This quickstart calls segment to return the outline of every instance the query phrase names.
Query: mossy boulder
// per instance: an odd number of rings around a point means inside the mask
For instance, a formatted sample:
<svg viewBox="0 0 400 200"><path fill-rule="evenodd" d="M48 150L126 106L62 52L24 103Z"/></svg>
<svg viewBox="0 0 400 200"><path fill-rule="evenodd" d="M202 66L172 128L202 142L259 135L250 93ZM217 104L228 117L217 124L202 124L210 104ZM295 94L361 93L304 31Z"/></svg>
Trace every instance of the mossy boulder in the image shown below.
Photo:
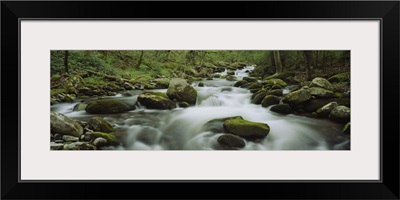
<svg viewBox="0 0 400 200"><path fill-rule="evenodd" d="M337 102L333 102L329 103L320 108L316 111L316 115L319 117L328 117L328 116L332 111L332 110L338 106Z"/></svg>
<svg viewBox="0 0 400 200"><path fill-rule="evenodd" d="M264 99L267 94L266 92L260 92L255 95L255 96L251 101L251 103L256 104L261 104L262 100Z"/></svg>
<svg viewBox="0 0 400 200"><path fill-rule="evenodd" d="M213 77L216 78L221 78L221 75L219 74L214 74Z"/></svg>
<svg viewBox="0 0 400 200"><path fill-rule="evenodd" d="M236 87L240 87L245 84L248 83L246 80L240 80L238 81L232 86Z"/></svg>
<svg viewBox="0 0 400 200"><path fill-rule="evenodd" d="M135 109L135 107L124 102L116 99L103 99L99 100L91 101L87 106L85 110L87 113L94 114L108 114L121 113L129 111Z"/></svg>
<svg viewBox="0 0 400 200"><path fill-rule="evenodd" d="M231 81L236 81L237 79L237 77L232 75L228 75L227 77L226 75L226 80Z"/></svg>
<svg viewBox="0 0 400 200"><path fill-rule="evenodd" d="M87 105L86 103L79 103L75 105L73 109L73 111L84 111L86 109Z"/></svg>
<svg viewBox="0 0 400 200"><path fill-rule="evenodd" d="M346 82L350 82L350 72L344 72L346 73L341 73L334 75L328 79L329 82L334 83Z"/></svg>
<svg viewBox="0 0 400 200"><path fill-rule="evenodd" d="M187 102L180 102L178 103L179 107L186 108L190 106Z"/></svg>
<svg viewBox="0 0 400 200"><path fill-rule="evenodd" d="M243 81L244 80L248 82L257 82L257 78L253 77L243 77Z"/></svg>
<svg viewBox="0 0 400 200"><path fill-rule="evenodd" d="M196 103L197 97L197 92L193 87L189 85L185 79L177 78L175 78L171 80L166 94L172 100L176 99L179 102L186 102L190 104L190 105L194 105Z"/></svg>
<svg viewBox="0 0 400 200"><path fill-rule="evenodd" d="M276 104L278 105L273 105L270 110L274 112L275 112L282 114L289 114L293 113L293 112L289 104Z"/></svg>
<svg viewBox="0 0 400 200"><path fill-rule="evenodd" d="M97 137L99 138L96 138L93 142L94 145L99 148L100 147L106 146L108 142L107 141L107 140L101 137Z"/></svg>
<svg viewBox="0 0 400 200"><path fill-rule="evenodd" d="M64 115L63 114L51 111L50 114L51 132L54 133L58 133L64 135L69 135L73 136L78 137L83 134L83 128L75 121Z"/></svg>
<svg viewBox="0 0 400 200"><path fill-rule="evenodd" d="M337 102L338 105L350 106L350 98L323 98L319 99L313 99L306 103L304 106L306 112L314 112L325 105L332 102Z"/></svg>
<svg viewBox="0 0 400 200"><path fill-rule="evenodd" d="M229 71L228 70L227 75L235 75L235 71Z"/></svg>
<svg viewBox="0 0 400 200"><path fill-rule="evenodd" d="M63 150L64 145L62 143L58 143L52 142L50 144L50 149L53 150Z"/></svg>
<svg viewBox="0 0 400 200"><path fill-rule="evenodd" d="M245 145L245 141L241 138L235 135L231 134L224 134L220 136L219 136L217 140L221 145L227 146L231 148L243 148Z"/></svg>
<svg viewBox="0 0 400 200"><path fill-rule="evenodd" d="M255 89L259 89L258 90L262 88L263 86L261 84L255 83L253 83L250 85L251 86L247 88L250 90Z"/></svg>
<svg viewBox="0 0 400 200"><path fill-rule="evenodd" d="M350 108L349 108L345 106L336 106L329 115L329 118L334 121L336 121L342 123L346 123L350 121Z"/></svg>
<svg viewBox="0 0 400 200"><path fill-rule="evenodd" d="M63 98L62 100L65 102L73 102L75 100L76 96L73 94L66 94Z"/></svg>
<svg viewBox="0 0 400 200"><path fill-rule="evenodd" d="M145 92L141 94L140 94L137 99L139 103L149 109L172 109L176 108L176 103L170 100L166 94L159 92Z"/></svg>
<svg viewBox="0 0 400 200"><path fill-rule="evenodd" d="M344 127L342 131L345 135L346 134L350 135L350 123L352 122L348 122Z"/></svg>
<svg viewBox="0 0 400 200"><path fill-rule="evenodd" d="M265 138L268 134L270 130L270 128L267 124L255 122L248 121L243 119L229 119L231 120L226 120L223 125L226 130L230 133L249 140L260 139Z"/></svg>
<svg viewBox="0 0 400 200"><path fill-rule="evenodd" d="M155 84L155 89L166 89L170 86L169 85L170 80L166 78L158 78L153 81Z"/></svg>
<svg viewBox="0 0 400 200"><path fill-rule="evenodd" d="M97 148L93 145L89 143L85 142L72 142L74 143L70 143L64 144L63 149L66 150L96 150Z"/></svg>
<svg viewBox="0 0 400 200"><path fill-rule="evenodd" d="M202 131L210 131L216 133L227 133L226 129L223 127L223 123L228 120L233 119L244 119L240 116L231 116L233 117L220 118L211 120L206 123L202 126Z"/></svg>
<svg viewBox="0 0 400 200"><path fill-rule="evenodd" d="M267 107L275 104L279 104L280 100L279 97L272 95L266 95L262 101L261 103L262 107Z"/></svg>
<svg viewBox="0 0 400 200"><path fill-rule="evenodd" d="M100 117L93 117L93 118L89 120L89 125L91 126L92 130L101 132L110 133L114 131L114 129L111 124L108 123L104 118Z"/></svg>
<svg viewBox="0 0 400 200"><path fill-rule="evenodd" d="M267 95L284 96L283 95L283 90L281 89L274 89L267 91Z"/></svg>
<svg viewBox="0 0 400 200"><path fill-rule="evenodd" d="M284 80L288 77L290 76L294 76L295 74L295 72L282 72L280 73L276 73L270 76L264 78L264 80L273 79L279 79Z"/></svg>
<svg viewBox="0 0 400 200"><path fill-rule="evenodd" d="M118 144L117 139L115 135L109 133L99 132L92 132L91 135L92 138L95 139L100 137L106 139L109 145L110 144Z"/></svg>
<svg viewBox="0 0 400 200"><path fill-rule="evenodd" d="M204 83L203 82L199 82L198 85L198 87L204 87Z"/></svg>
<svg viewBox="0 0 400 200"><path fill-rule="evenodd" d="M263 84L271 86L276 85L278 85L282 87L286 87L287 85L288 84L284 81L280 79L274 78L270 79L264 79Z"/></svg>
<svg viewBox="0 0 400 200"><path fill-rule="evenodd" d="M325 88L317 87L312 87L307 90L311 93L311 95L316 97L325 98L334 96L334 93L332 91L324 89Z"/></svg>
<svg viewBox="0 0 400 200"><path fill-rule="evenodd" d="M288 94L283 98L283 102L292 105L298 105L303 104L311 99L311 94L308 90L302 89L295 91Z"/></svg>
<svg viewBox="0 0 400 200"><path fill-rule="evenodd" d="M334 89L333 85L327 80L323 78L319 77L316 78L315 78L311 81L310 86L311 87L318 87L323 88L327 90L333 91Z"/></svg>

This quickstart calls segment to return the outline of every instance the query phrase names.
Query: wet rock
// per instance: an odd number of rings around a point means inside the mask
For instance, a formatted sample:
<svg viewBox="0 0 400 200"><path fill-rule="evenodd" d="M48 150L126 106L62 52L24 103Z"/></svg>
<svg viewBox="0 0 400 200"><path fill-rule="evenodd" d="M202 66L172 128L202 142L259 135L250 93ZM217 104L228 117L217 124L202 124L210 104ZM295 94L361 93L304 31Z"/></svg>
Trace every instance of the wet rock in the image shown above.
<svg viewBox="0 0 400 200"><path fill-rule="evenodd" d="M77 137L72 136L68 135L63 135L62 138L65 142L75 142L79 141L79 138Z"/></svg>
<svg viewBox="0 0 400 200"><path fill-rule="evenodd" d="M226 80L231 81L236 81L237 80L236 76L231 75L227 75L229 76L226 76Z"/></svg>
<svg viewBox="0 0 400 200"><path fill-rule="evenodd" d="M96 150L96 147L93 145L89 143L85 142L76 142L72 143L64 144L63 149L66 150Z"/></svg>
<svg viewBox="0 0 400 200"><path fill-rule="evenodd" d="M83 103L79 103L75 105L73 109L73 111L84 111L86 109L87 105L88 104Z"/></svg>
<svg viewBox="0 0 400 200"><path fill-rule="evenodd" d="M335 94L332 91L324 89L325 88L316 87L312 87L307 90L311 93L312 96L324 98L329 97L331 97Z"/></svg>
<svg viewBox="0 0 400 200"><path fill-rule="evenodd" d="M228 70L227 75L235 75L235 72L233 71L229 71Z"/></svg>
<svg viewBox="0 0 400 200"><path fill-rule="evenodd" d="M103 138L107 140L108 144L118 144L116 136L112 134L100 132L92 132L91 134L93 139L99 138L99 137Z"/></svg>
<svg viewBox="0 0 400 200"><path fill-rule="evenodd" d="M180 102L178 103L179 107L186 108L190 106L187 102Z"/></svg>
<svg viewBox="0 0 400 200"><path fill-rule="evenodd" d="M233 119L244 119L240 116L232 116L234 117L220 118L211 120L206 123L202 126L202 131L208 131L216 133L225 133L227 132L223 126L223 123L228 120Z"/></svg>
<svg viewBox="0 0 400 200"><path fill-rule="evenodd" d="M243 80L249 82L257 82L257 79L254 77L243 77Z"/></svg>
<svg viewBox="0 0 400 200"><path fill-rule="evenodd" d="M138 96L138 102L142 105L149 109L172 109L176 108L176 103L170 100L166 94L159 92L144 92Z"/></svg>
<svg viewBox="0 0 400 200"><path fill-rule="evenodd" d="M266 92L259 92L261 93L257 93L255 96L251 101L251 103L256 104L261 104L262 100L264 99L267 94Z"/></svg>
<svg viewBox="0 0 400 200"><path fill-rule="evenodd" d="M334 108L335 108L339 105L335 102L330 102L332 103L329 103L320 108L316 111L316 115L319 117L328 117L328 116Z"/></svg>
<svg viewBox="0 0 400 200"><path fill-rule="evenodd" d="M267 95L284 96L283 95L283 90L281 89L275 89L267 91Z"/></svg>
<svg viewBox="0 0 400 200"><path fill-rule="evenodd" d="M87 113L94 114L108 114L121 113L129 111L135 109L135 107L128 104L122 101L115 99L103 99L99 100L92 101L87 105L86 109L85 109Z"/></svg>
<svg viewBox="0 0 400 200"><path fill-rule="evenodd" d="M169 85L170 80L166 78L159 78L154 80L155 84L155 89L166 89L170 86Z"/></svg>
<svg viewBox="0 0 400 200"><path fill-rule="evenodd" d="M283 102L292 105L297 105L302 104L310 100L311 98L311 93L307 90L302 89L295 91L288 94L283 98Z"/></svg>
<svg viewBox="0 0 400 200"><path fill-rule="evenodd" d="M92 130L100 132L110 133L114 131L114 129L111 124L108 123L104 118L100 117L92 117L94 118L90 119L89 124L91 126Z"/></svg>
<svg viewBox="0 0 400 200"><path fill-rule="evenodd" d="M99 148L104 146L107 145L107 140L101 137L97 137L99 138L96 138L93 142L94 145Z"/></svg>
<svg viewBox="0 0 400 200"><path fill-rule="evenodd" d="M348 82L350 82L350 72L347 72L343 73L337 74L329 78L328 81L332 83Z"/></svg>
<svg viewBox="0 0 400 200"><path fill-rule="evenodd" d="M253 83L250 85L251 86L247 88L250 90L255 89L259 89L258 90L262 88L263 86L261 84L255 83Z"/></svg>
<svg viewBox="0 0 400 200"><path fill-rule="evenodd" d="M63 97L63 101L66 102L73 102L75 100L76 96L73 94L67 94Z"/></svg>
<svg viewBox="0 0 400 200"><path fill-rule="evenodd" d="M350 108L349 108L345 106L336 106L329 115L329 118L332 120L343 123L346 123L350 121Z"/></svg>
<svg viewBox="0 0 400 200"><path fill-rule="evenodd" d="M248 82L244 80L240 80L238 81L232 86L237 87L241 87L243 84L248 83Z"/></svg>
<svg viewBox="0 0 400 200"><path fill-rule="evenodd" d="M270 128L267 124L255 122L248 121L243 119L229 119L231 120L226 120L223 125L226 130L230 133L249 140L265 138L268 134L270 130Z"/></svg>
<svg viewBox="0 0 400 200"><path fill-rule="evenodd" d="M51 113L50 111L51 131L53 133L57 133L65 135L70 135L78 137L82 134L83 134L83 129L78 123L64 115L60 113L54 112L52 111Z"/></svg>
<svg viewBox="0 0 400 200"><path fill-rule="evenodd" d="M311 81L310 86L311 87L318 87L323 88L327 90L333 91L334 89L334 88L331 83L327 80L323 78L318 77L316 78L315 78Z"/></svg>
<svg viewBox="0 0 400 200"><path fill-rule="evenodd" d="M93 140L93 136L92 133L94 132L86 132L85 134L81 135L80 139L83 141L85 141L89 142Z"/></svg>
<svg viewBox="0 0 400 200"><path fill-rule="evenodd" d="M271 86L276 85L278 85L282 87L286 87L287 85L287 83L280 79L274 78L272 79L264 79L263 84Z"/></svg>
<svg viewBox="0 0 400 200"><path fill-rule="evenodd" d="M190 105L194 105L196 103L197 97L197 91L191 86L186 82L186 80L179 78L175 78L170 81L169 86L167 92L168 97L172 100L176 99L179 102L186 102L190 104Z"/></svg>
<svg viewBox="0 0 400 200"><path fill-rule="evenodd" d="M262 101L261 103L262 107L267 107L275 104L279 104L280 100L279 97L272 95L266 95Z"/></svg>
<svg viewBox="0 0 400 200"><path fill-rule="evenodd" d="M280 104L276 105L273 105L270 110L274 112L276 112L282 114L289 114L293 113L293 112L289 104Z"/></svg>
<svg viewBox="0 0 400 200"><path fill-rule="evenodd" d="M51 142L50 145L50 149L53 150L62 150L64 145L59 143Z"/></svg>
<svg viewBox="0 0 400 200"><path fill-rule="evenodd" d="M203 82L199 82L198 87L204 87L204 83Z"/></svg>
<svg viewBox="0 0 400 200"><path fill-rule="evenodd" d="M219 144L225 145L229 147L238 148L243 148L245 145L245 141L241 138L232 134L224 134L220 136L219 136L217 140Z"/></svg>

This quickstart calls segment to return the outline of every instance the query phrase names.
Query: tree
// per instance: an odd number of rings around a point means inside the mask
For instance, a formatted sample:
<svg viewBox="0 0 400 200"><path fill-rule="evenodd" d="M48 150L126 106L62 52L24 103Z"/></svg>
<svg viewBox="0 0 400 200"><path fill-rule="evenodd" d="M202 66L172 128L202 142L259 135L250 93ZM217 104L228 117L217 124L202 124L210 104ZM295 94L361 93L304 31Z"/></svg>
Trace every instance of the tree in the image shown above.
<svg viewBox="0 0 400 200"><path fill-rule="evenodd" d="M144 50L141 50L141 55L140 53L139 59L135 66L136 69L139 68L143 60L144 52Z"/></svg>
<svg viewBox="0 0 400 200"><path fill-rule="evenodd" d="M311 72L312 56L312 51L303 51L305 60L306 62L306 78L307 80L311 80Z"/></svg>
<svg viewBox="0 0 400 200"><path fill-rule="evenodd" d="M283 68L280 55L279 51L273 51L274 62L276 69L276 73L279 73L283 71Z"/></svg>
<svg viewBox="0 0 400 200"><path fill-rule="evenodd" d="M65 73L68 73L69 72L68 59L69 54L68 50L66 51L64 51L64 65Z"/></svg>

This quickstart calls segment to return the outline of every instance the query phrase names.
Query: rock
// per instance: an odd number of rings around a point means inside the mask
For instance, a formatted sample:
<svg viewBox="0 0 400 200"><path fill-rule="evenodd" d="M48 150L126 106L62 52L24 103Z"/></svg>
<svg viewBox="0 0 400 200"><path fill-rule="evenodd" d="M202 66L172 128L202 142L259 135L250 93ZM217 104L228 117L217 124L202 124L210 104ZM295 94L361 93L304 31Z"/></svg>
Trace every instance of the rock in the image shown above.
<svg viewBox="0 0 400 200"><path fill-rule="evenodd" d="M134 86L127 82L126 82L122 85L124 89L129 90L133 90L136 88Z"/></svg>
<svg viewBox="0 0 400 200"><path fill-rule="evenodd" d="M323 99L313 99L306 103L305 106L305 110L308 112L314 112L318 110L320 108L329 103L333 102L337 102L338 104L339 105L350 106L350 99L348 98L329 98L325 99L325 98Z"/></svg>
<svg viewBox="0 0 400 200"><path fill-rule="evenodd" d="M351 135L350 134L350 123L352 122L348 122L344 127L342 132L345 134Z"/></svg>
<svg viewBox="0 0 400 200"><path fill-rule="evenodd" d="M82 134L83 134L83 129L78 123L64 115L60 113L54 112L52 111L51 113L50 111L51 131L53 133L57 133L65 135L70 135L78 137Z"/></svg>
<svg viewBox="0 0 400 200"><path fill-rule="evenodd" d="M155 84L155 89L166 89L170 86L169 85L170 80L166 78L158 78L154 80Z"/></svg>
<svg viewBox="0 0 400 200"><path fill-rule="evenodd" d="M316 115L319 117L328 117L328 116L334 108L335 108L339 105L335 102L330 102L332 103L329 103L320 108L316 111Z"/></svg>
<svg viewBox="0 0 400 200"><path fill-rule="evenodd" d="M199 82L198 87L204 87L204 83L203 82Z"/></svg>
<svg viewBox="0 0 400 200"><path fill-rule="evenodd" d="M289 104L279 104L277 105L273 105L270 110L274 112L276 112L282 114L291 114L293 112Z"/></svg>
<svg viewBox="0 0 400 200"><path fill-rule="evenodd" d="M235 75L235 72L233 71L229 71L228 70L227 75Z"/></svg>
<svg viewBox="0 0 400 200"><path fill-rule="evenodd" d="M231 120L226 120L223 125L226 130L230 133L246 139L251 139L249 140L265 138L268 134L270 130L270 127L266 124L255 122L248 121L243 119L229 119Z"/></svg>
<svg viewBox="0 0 400 200"><path fill-rule="evenodd" d="M280 100L279 97L272 95L266 95L262 101L261 103L262 107L267 107L275 104L279 104Z"/></svg>
<svg viewBox="0 0 400 200"><path fill-rule="evenodd" d="M140 94L137 99L139 103L149 109L172 109L176 108L176 103L170 100L166 94L159 92L145 92L141 94Z"/></svg>
<svg viewBox="0 0 400 200"><path fill-rule="evenodd" d="M281 89L283 88L279 85L274 85L270 88L273 89Z"/></svg>
<svg viewBox="0 0 400 200"><path fill-rule="evenodd" d="M56 140L53 142L58 143L64 143L64 140Z"/></svg>
<svg viewBox="0 0 400 200"><path fill-rule="evenodd" d="M240 80L236 82L233 86L234 87L241 87L243 84L248 83L248 82L244 80Z"/></svg>
<svg viewBox="0 0 400 200"><path fill-rule="evenodd" d="M83 103L79 103L75 105L73 109L73 111L84 111L86 109L87 105L88 104Z"/></svg>
<svg viewBox="0 0 400 200"><path fill-rule="evenodd" d="M243 148L245 145L245 141L241 138L235 135L231 134L222 134L224 135L219 136L217 140L219 144L225 145L229 147L238 148Z"/></svg>
<svg viewBox="0 0 400 200"><path fill-rule="evenodd" d="M230 87L225 87L227 88L223 88L222 87L221 92L231 92L232 90L232 88Z"/></svg>
<svg viewBox="0 0 400 200"><path fill-rule="evenodd" d="M290 76L294 76L296 74L293 72L279 72L281 73L276 73L270 76L264 78L264 80L273 79L279 79L283 80Z"/></svg>
<svg viewBox="0 0 400 200"><path fill-rule="evenodd" d="M186 82L186 80L179 78L175 78L170 81L170 83L167 92L168 97L172 100L176 99L179 102L186 102L190 104L190 105L194 105L196 103L197 97L197 91L191 86Z"/></svg>
<svg viewBox="0 0 400 200"><path fill-rule="evenodd" d="M222 76L219 74L214 74L214 76L212 77L216 78L220 78Z"/></svg>
<svg viewBox="0 0 400 200"><path fill-rule="evenodd" d="M255 89L259 89L258 90L262 88L263 86L261 84L255 83L253 83L250 85L251 86L247 88L250 90Z"/></svg>
<svg viewBox="0 0 400 200"><path fill-rule="evenodd" d="M311 98L311 93L307 90L302 89L295 91L288 94L283 98L283 102L292 105L297 105L302 104L310 100Z"/></svg>
<svg viewBox="0 0 400 200"><path fill-rule="evenodd" d="M64 146L64 145L59 143L51 142L50 145L50 149L53 150L62 150Z"/></svg>
<svg viewBox="0 0 400 200"><path fill-rule="evenodd" d="M284 79L286 83L293 85L295 84L299 84L300 82L296 80L293 76L290 76Z"/></svg>
<svg viewBox="0 0 400 200"><path fill-rule="evenodd" d="M249 82L257 82L257 79L253 77L243 77L243 80Z"/></svg>
<svg viewBox="0 0 400 200"><path fill-rule="evenodd" d="M216 133L225 133L227 132L223 126L223 123L228 120L233 119L244 119L240 116L235 116L231 117L215 119L209 121L202 126L202 131L210 131Z"/></svg>
<svg viewBox="0 0 400 200"><path fill-rule="evenodd" d="M186 102L180 102L178 103L179 107L185 108L191 106Z"/></svg>
<svg viewBox="0 0 400 200"><path fill-rule="evenodd" d="M226 80L231 81L235 81L238 79L236 77L232 75L228 75L227 77L226 75Z"/></svg>
<svg viewBox="0 0 400 200"><path fill-rule="evenodd" d="M324 89L325 88L316 87L312 87L307 90L311 93L312 96L319 97L331 97L335 94L332 91Z"/></svg>
<svg viewBox="0 0 400 200"><path fill-rule="evenodd" d="M117 144L118 142L116 140L116 136L112 134L100 132L92 132L91 134L93 139L99 138L99 137L103 138L107 140L108 144Z"/></svg>
<svg viewBox="0 0 400 200"><path fill-rule="evenodd" d="M67 94L63 97L63 101L66 102L73 102L75 100L76 96L72 94Z"/></svg>
<svg viewBox="0 0 400 200"><path fill-rule="evenodd" d="M125 97L129 97L134 96L128 91L124 91L126 92L122 92L121 95Z"/></svg>
<svg viewBox="0 0 400 200"><path fill-rule="evenodd" d="M62 139L66 142L75 142L79 141L79 138L77 137L72 136L68 135L63 135Z"/></svg>
<svg viewBox="0 0 400 200"><path fill-rule="evenodd" d="M93 136L92 133L94 132L86 132L85 134L81 135L80 139L83 141L85 141L89 142L93 140Z"/></svg>
<svg viewBox="0 0 400 200"><path fill-rule="evenodd" d="M278 85L282 87L286 87L287 85L287 83L280 79L272 78L274 79L264 79L263 83L266 85L272 86L274 85Z"/></svg>
<svg viewBox="0 0 400 200"><path fill-rule="evenodd" d="M64 144L63 149L66 150L96 150L96 147L93 145L89 143L85 142L73 142L75 143Z"/></svg>
<svg viewBox="0 0 400 200"><path fill-rule="evenodd" d="M283 90L281 89L275 89L267 91L267 95L284 96L283 95Z"/></svg>
<svg viewBox="0 0 400 200"><path fill-rule="evenodd" d="M350 82L350 72L347 72L343 73L337 74L329 78L328 81L332 83L348 82Z"/></svg>
<svg viewBox="0 0 400 200"><path fill-rule="evenodd" d="M251 100L251 103L256 104L261 104L262 100L264 99L267 94L266 92L259 92L261 93L256 93L255 97Z"/></svg>
<svg viewBox="0 0 400 200"><path fill-rule="evenodd" d="M56 99L52 98L51 99L50 101L51 105L54 105L59 103Z"/></svg>
<svg viewBox="0 0 400 200"><path fill-rule="evenodd" d="M334 90L334 88L331 83L327 80L323 78L318 77L316 78L315 78L311 81L310 86L311 87L318 87L326 89L332 91Z"/></svg>
<svg viewBox="0 0 400 200"><path fill-rule="evenodd" d="M54 140L62 140L62 136L64 135L57 133L55 134L54 135Z"/></svg>
<svg viewBox="0 0 400 200"><path fill-rule="evenodd" d="M336 106L329 115L329 118L332 120L343 123L346 123L350 121L350 108L349 108L345 106Z"/></svg>
<svg viewBox="0 0 400 200"><path fill-rule="evenodd" d="M121 113L129 111L135 109L135 107L128 104L122 101L120 101L116 99L103 99L101 100L96 100L89 103L86 108L86 112L92 114L108 114Z"/></svg>
<svg viewBox="0 0 400 200"><path fill-rule="evenodd" d="M96 138L93 142L94 145L99 148L99 147L103 147L103 146L107 145L107 140L101 137L97 137L99 138Z"/></svg>
<svg viewBox="0 0 400 200"><path fill-rule="evenodd" d="M104 118L100 117L92 117L94 118L90 119L89 124L91 126L92 130L100 132L110 133L114 131L114 129L111 124L108 123Z"/></svg>

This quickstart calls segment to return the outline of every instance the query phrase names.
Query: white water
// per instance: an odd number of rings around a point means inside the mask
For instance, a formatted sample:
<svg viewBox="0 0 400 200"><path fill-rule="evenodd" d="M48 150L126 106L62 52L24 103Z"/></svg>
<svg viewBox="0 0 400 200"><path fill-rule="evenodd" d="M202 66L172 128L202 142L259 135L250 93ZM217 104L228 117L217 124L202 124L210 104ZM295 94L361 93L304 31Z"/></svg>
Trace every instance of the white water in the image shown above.
<svg viewBox="0 0 400 200"><path fill-rule="evenodd" d="M260 106L250 103L251 93L246 89L231 87L236 82L223 79L203 80L204 87L197 87L198 81L192 84L198 92L198 98L195 106L187 108L179 108L172 110L154 110L141 108L122 114L102 115L106 120L115 125L117 132L124 136L123 145L116 149L139 150L174 150L178 149L191 150L207 150L220 149L217 139L220 133L202 132L202 126L212 119L235 116L241 116L245 119L250 121L266 123L270 126L271 131L267 137L259 143L246 141L245 150L319 150L340 149L349 140L340 134L342 126L326 120L315 119L294 115L280 115ZM63 113L74 119L86 120L95 115L90 115L82 111L71 111L76 103L63 103L52 106L52 110ZM239 80L248 75L245 71L255 68L250 66L234 72ZM126 100L135 101L138 95L130 97L120 97ZM156 91L165 92L165 89ZM285 93L290 91L285 89Z"/></svg>

